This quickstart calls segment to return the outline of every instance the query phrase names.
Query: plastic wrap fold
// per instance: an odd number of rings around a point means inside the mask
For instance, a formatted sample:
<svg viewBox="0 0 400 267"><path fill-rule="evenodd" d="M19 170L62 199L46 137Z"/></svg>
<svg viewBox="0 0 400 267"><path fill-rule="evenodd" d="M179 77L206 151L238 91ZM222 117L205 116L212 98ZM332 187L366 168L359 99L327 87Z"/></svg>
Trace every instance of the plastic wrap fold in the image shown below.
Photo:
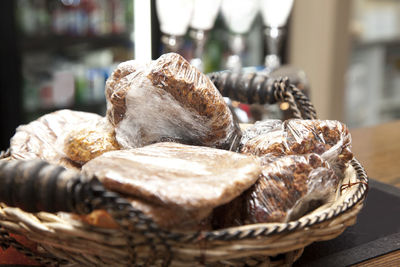
<svg viewBox="0 0 400 267"><path fill-rule="evenodd" d="M130 61L120 64L108 80L106 85L107 117L115 127L117 141L124 148L134 148L162 141L174 141L186 144L199 145L227 149L235 149L239 142L241 133L239 128L223 98L208 77L189 64L182 56L173 53L163 55L158 59L148 63L144 63L136 61Z"/></svg>
<svg viewBox="0 0 400 267"><path fill-rule="evenodd" d="M75 168L74 164L66 159L63 149L63 141L69 130L74 129L85 123L90 123L102 121L102 117L96 114L69 110L61 110L47 114L28 124L19 126L16 130L15 135L11 138L10 143L11 159L23 159L27 160L40 158L54 164L58 164L70 168Z"/></svg>
<svg viewBox="0 0 400 267"><path fill-rule="evenodd" d="M351 142L351 137L347 127L340 122L332 120L307 120L292 119L283 122L279 120L270 120L257 122L245 131L241 140L241 152L253 154L258 156L271 155L269 156L302 155L312 153L319 154L324 160L328 161L331 166L339 177L342 177L345 169L353 156L350 150Z"/></svg>
<svg viewBox="0 0 400 267"><path fill-rule="evenodd" d="M314 209L330 199L334 199L339 179L326 161L325 161L318 155L313 153L306 155L291 155L280 157L263 156L262 161L263 168L261 176L255 184L249 189L244 192L241 196L230 203L219 208L214 213L214 224L217 228L247 224L271 222L286 222L297 219L306 213Z"/></svg>

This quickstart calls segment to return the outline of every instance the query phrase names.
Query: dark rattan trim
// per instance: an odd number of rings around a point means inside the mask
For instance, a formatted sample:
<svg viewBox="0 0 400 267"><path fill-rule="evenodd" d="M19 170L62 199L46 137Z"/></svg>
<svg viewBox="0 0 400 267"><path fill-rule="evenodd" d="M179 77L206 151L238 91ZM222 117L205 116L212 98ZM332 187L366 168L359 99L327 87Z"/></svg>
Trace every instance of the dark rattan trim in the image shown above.
<svg viewBox="0 0 400 267"><path fill-rule="evenodd" d="M287 102L294 118L303 119L317 119L316 110L306 95L292 84L287 77L275 80L264 74L256 73L239 73L228 71L222 71L220 72L211 73L207 75L223 96L245 103L251 104L255 103L264 104L272 104L282 102Z"/></svg>

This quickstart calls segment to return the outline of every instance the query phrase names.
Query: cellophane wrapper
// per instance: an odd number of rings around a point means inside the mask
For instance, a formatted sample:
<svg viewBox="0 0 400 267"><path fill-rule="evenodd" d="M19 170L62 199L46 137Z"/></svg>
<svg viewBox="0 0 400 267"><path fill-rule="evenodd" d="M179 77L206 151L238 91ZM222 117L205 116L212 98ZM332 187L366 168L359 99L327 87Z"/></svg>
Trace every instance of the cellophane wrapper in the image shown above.
<svg viewBox="0 0 400 267"><path fill-rule="evenodd" d="M231 201L255 183L261 171L259 159L253 156L246 155L220 149L216 149L202 146L192 146L169 142L163 142L138 148L106 152L102 155L90 161L83 166L82 171L87 178L94 177L100 180L105 188L122 194L133 201L135 207L140 209L156 221L160 226L168 228L184 227L189 228L198 224L209 216L214 208L227 203Z"/></svg>
<svg viewBox="0 0 400 267"><path fill-rule="evenodd" d="M303 215L326 202L335 198L339 179L326 161L321 157L314 153L304 155L290 155L279 157L264 156L262 159L262 173L260 177L254 185L246 191L238 198L228 204L216 209L214 213L214 227L218 228L256 223L285 222L297 219Z"/></svg>
<svg viewBox="0 0 400 267"><path fill-rule="evenodd" d="M332 120L308 120L293 119L285 121L273 120L261 121L256 123L245 131L241 140L241 152L253 154L259 156L264 156L268 155L277 157L287 155L304 155L310 153L316 153L329 163L339 177L343 177L346 168L353 155L350 149L351 145L351 136L346 125L338 121Z"/></svg>
<svg viewBox="0 0 400 267"><path fill-rule="evenodd" d="M186 144L206 146L233 150L238 146L241 132L222 96L208 77L189 64L182 56L174 53L163 54L159 59L150 62L128 61L119 65L108 80L106 85L107 117L115 127L117 140L122 148L134 148L162 141L172 141Z"/></svg>
<svg viewBox="0 0 400 267"><path fill-rule="evenodd" d="M102 119L86 121L76 125L68 125L64 129L66 134L59 139L59 147L63 147L63 156L78 165L82 165L108 151L121 149L115 138L115 132L113 127L106 118L100 118Z"/></svg>
<svg viewBox="0 0 400 267"><path fill-rule="evenodd" d="M54 164L58 164L70 168L75 168L75 166L65 159L64 155L63 146L59 145L69 129L73 129L86 122L100 121L102 117L96 114L86 112L74 111L65 109L47 114L33 121L28 124L19 126L16 130L15 134L10 141L10 145L11 159L21 159L25 160L38 159L42 159Z"/></svg>

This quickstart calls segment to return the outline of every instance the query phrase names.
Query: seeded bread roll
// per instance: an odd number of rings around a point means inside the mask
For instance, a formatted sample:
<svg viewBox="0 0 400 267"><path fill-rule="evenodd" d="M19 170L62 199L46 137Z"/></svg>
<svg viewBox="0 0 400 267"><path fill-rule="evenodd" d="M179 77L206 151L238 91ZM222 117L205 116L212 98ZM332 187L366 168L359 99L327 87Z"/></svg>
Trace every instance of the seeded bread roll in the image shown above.
<svg viewBox="0 0 400 267"><path fill-rule="evenodd" d="M107 117L114 126L118 143L124 148L134 148L162 141L169 141L227 149L235 149L239 143L241 132L229 108L220 94L208 77L193 67L180 55L174 53L170 53L162 56L158 59L149 63L143 63L136 61L130 61L120 64L108 80L106 85Z"/></svg>

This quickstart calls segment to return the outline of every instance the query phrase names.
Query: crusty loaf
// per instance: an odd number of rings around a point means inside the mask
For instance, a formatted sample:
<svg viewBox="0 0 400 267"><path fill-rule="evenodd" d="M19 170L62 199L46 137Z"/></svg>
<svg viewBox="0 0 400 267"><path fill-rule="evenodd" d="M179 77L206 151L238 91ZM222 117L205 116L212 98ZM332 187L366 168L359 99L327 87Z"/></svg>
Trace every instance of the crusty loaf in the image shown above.
<svg viewBox="0 0 400 267"><path fill-rule="evenodd" d="M338 179L333 170L329 168L329 164L316 154L308 154L304 156L295 155L278 158L264 157L262 175L255 185L244 194L246 215L245 213L244 223L275 222L286 222L290 220L296 219L304 214L309 209L308 205L310 201L322 202L333 196L337 188Z"/></svg>
<svg viewBox="0 0 400 267"><path fill-rule="evenodd" d="M143 63L135 61L130 61L120 64L108 80L106 85L107 117L115 127L117 140L123 148L133 148L167 140L188 144L200 145L228 149L235 149L238 145L241 133L237 123L236 123L230 110L223 98L208 77L193 67L180 55L173 53L169 53L150 63Z"/></svg>

